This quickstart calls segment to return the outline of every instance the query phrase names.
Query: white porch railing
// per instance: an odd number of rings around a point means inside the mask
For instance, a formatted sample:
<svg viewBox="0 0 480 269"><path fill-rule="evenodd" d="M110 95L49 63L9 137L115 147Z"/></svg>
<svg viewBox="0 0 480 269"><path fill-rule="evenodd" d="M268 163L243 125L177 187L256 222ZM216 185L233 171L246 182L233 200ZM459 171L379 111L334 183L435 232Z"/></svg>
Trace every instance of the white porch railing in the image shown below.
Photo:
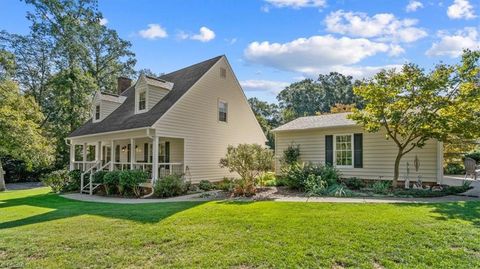
<svg viewBox="0 0 480 269"><path fill-rule="evenodd" d="M76 170L86 171L87 170L94 166L96 163L96 161L74 161L73 164L73 169Z"/></svg>
<svg viewBox="0 0 480 269"><path fill-rule="evenodd" d="M176 174L177 175L182 175L184 172L184 168L183 163L178 162L176 163L159 163L158 170L159 168L158 178L160 179L168 175Z"/></svg>

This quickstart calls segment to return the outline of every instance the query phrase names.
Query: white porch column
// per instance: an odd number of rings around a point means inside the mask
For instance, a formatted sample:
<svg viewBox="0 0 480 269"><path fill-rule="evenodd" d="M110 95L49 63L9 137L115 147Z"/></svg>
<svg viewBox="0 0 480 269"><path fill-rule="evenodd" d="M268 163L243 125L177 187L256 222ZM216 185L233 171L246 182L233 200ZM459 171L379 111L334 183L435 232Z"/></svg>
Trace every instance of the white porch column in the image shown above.
<svg viewBox="0 0 480 269"><path fill-rule="evenodd" d="M154 136L153 138L152 151L152 175L153 183L155 183L158 179L158 156L159 142L159 138L158 136Z"/></svg>
<svg viewBox="0 0 480 269"><path fill-rule="evenodd" d="M86 169L87 153L88 147L87 143L83 143L82 156L83 167L83 171L87 170Z"/></svg>
<svg viewBox="0 0 480 269"><path fill-rule="evenodd" d="M70 148L70 171L74 170L75 154L75 143L74 145L71 141Z"/></svg>
<svg viewBox="0 0 480 269"><path fill-rule="evenodd" d="M101 143L102 145L101 141L98 141L95 147L96 151L95 159L97 163L98 162L101 160Z"/></svg>
<svg viewBox="0 0 480 269"><path fill-rule="evenodd" d="M130 169L132 170L134 169L135 155L135 141L132 137L130 140Z"/></svg>
<svg viewBox="0 0 480 269"><path fill-rule="evenodd" d="M112 171L114 170L114 164L116 156L115 155L115 144L114 140L111 140L111 154L110 158L111 157L109 170Z"/></svg>

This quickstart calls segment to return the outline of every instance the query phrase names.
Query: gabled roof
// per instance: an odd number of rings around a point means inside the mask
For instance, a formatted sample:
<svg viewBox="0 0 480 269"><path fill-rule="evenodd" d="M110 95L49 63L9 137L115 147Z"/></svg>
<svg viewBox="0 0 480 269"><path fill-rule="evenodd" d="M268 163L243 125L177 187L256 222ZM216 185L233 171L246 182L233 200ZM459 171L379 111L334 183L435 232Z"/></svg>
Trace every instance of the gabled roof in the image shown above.
<svg viewBox="0 0 480 269"><path fill-rule="evenodd" d="M356 125L355 121L348 119L347 116L352 113L337 113L335 114L330 114L315 116L311 116L298 118L274 129L273 132L283 131L312 129L333 127L354 126Z"/></svg>
<svg viewBox="0 0 480 269"><path fill-rule="evenodd" d="M83 125L71 133L68 137L73 137L100 133L148 127L152 126L156 121L162 117L164 113L184 95L212 66L220 60L223 56L217 56L217 57L204 61L168 74L162 75L159 79L174 83L173 87L168 94L163 97L158 103L147 112L139 114L135 114L135 90L134 85L126 90L120 95L128 97L120 106L104 119L94 124L91 119Z"/></svg>

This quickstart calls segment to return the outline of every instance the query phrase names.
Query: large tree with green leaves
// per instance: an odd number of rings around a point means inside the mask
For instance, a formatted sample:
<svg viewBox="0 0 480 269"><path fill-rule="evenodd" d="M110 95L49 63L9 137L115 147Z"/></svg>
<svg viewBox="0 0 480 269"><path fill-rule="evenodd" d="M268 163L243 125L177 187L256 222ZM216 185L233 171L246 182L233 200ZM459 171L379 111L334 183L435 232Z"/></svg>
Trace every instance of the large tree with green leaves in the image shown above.
<svg viewBox="0 0 480 269"><path fill-rule="evenodd" d="M394 165L393 185L396 186L399 178L399 167L401 158L416 148L422 148L428 140L435 139L445 141L451 136L467 139L480 137L480 70L479 65L480 51L466 51L463 55L460 63L453 65L439 64L432 71L427 72L413 64L406 64L399 70L383 70L370 79L355 87L354 92L365 100L365 109L356 111L350 117L370 132L386 131L387 139L391 139L397 146L397 154Z"/></svg>
<svg viewBox="0 0 480 269"><path fill-rule="evenodd" d="M336 104L359 104L359 98L353 94L353 90L354 82L352 77L335 72L327 74L320 74L317 80L307 79L293 83L280 92L277 97L280 106L285 113L284 117L290 119L305 116L315 115L321 113L326 113L330 112L330 108Z"/></svg>
<svg viewBox="0 0 480 269"><path fill-rule="evenodd" d="M271 130L277 127L281 124L281 115L279 109L277 105L262 101L255 97L247 99L255 115L257 120L262 128L268 140L268 145L272 148L274 148L274 142L275 144L273 133L271 133Z"/></svg>
<svg viewBox="0 0 480 269"><path fill-rule="evenodd" d="M0 156L8 156L25 162L30 169L34 166L47 165L52 161L52 148L49 141L40 126L43 121L43 115L39 107L33 97L22 94L16 82L12 81L8 75L3 75L0 79ZM0 54L1 70L7 71L13 66L7 53L4 51ZM5 189L5 185L3 179L3 175L0 175L0 191ZM12 72L4 72L7 74ZM0 169L2 165L0 161Z"/></svg>

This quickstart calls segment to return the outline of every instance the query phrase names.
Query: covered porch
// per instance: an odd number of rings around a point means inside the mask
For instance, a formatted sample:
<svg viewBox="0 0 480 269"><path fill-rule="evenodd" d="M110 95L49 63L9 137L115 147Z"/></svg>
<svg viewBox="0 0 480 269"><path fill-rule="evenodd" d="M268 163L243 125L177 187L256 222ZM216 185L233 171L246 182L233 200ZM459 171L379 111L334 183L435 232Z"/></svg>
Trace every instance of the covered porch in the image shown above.
<svg viewBox="0 0 480 269"><path fill-rule="evenodd" d="M95 172L100 171L130 170L139 169L147 172L152 183L160 178L173 174L181 175L185 173L184 156L184 139L172 137L161 137L154 134L156 130L148 129L138 132L127 132L123 133L74 138L70 139L70 170L79 170L82 172L81 181L81 192L84 191L91 193L96 186L92 182L92 176Z"/></svg>

